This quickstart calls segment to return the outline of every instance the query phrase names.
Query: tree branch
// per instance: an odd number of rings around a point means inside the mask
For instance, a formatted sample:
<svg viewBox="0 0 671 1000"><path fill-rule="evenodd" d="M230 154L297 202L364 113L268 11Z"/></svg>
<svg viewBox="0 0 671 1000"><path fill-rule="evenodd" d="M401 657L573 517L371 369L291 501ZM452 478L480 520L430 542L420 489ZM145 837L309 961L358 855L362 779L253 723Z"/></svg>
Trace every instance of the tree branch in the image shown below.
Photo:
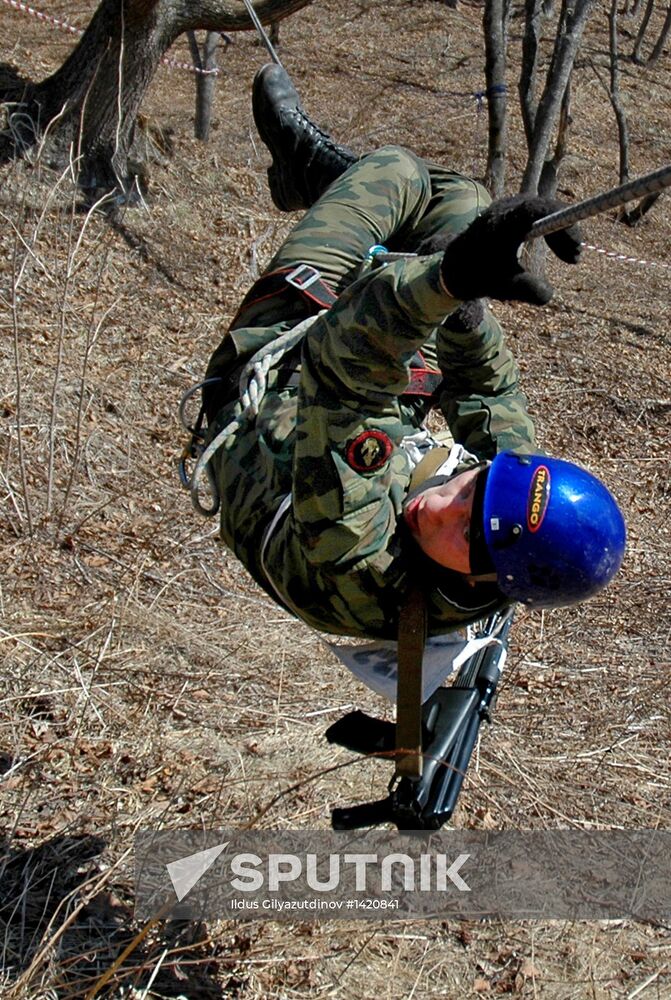
<svg viewBox="0 0 671 1000"><path fill-rule="evenodd" d="M507 140L507 103L505 77L507 40L506 33L506 8L503 0L486 0L483 21L486 55L486 64L485 68L488 98L488 118L489 124L488 147L488 156L485 179L485 184L495 198L501 197L504 189Z"/></svg>
<svg viewBox="0 0 671 1000"><path fill-rule="evenodd" d="M568 0L564 0L558 24L554 50L547 76L544 90L535 118L529 158L522 182L522 191L533 192L537 191L553 128L557 119L572 70L575 58L587 20L594 5L594 0L577 0L571 10L568 5Z"/></svg>

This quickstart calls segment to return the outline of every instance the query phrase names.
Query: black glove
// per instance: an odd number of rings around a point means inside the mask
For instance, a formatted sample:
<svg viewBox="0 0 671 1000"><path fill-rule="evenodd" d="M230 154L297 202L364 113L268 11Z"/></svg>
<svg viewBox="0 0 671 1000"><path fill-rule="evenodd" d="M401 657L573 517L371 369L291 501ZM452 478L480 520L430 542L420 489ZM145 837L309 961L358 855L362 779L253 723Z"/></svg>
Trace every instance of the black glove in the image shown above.
<svg viewBox="0 0 671 1000"><path fill-rule="evenodd" d="M445 251L441 267L444 283L451 294L460 299L467 300L485 296L501 300L516 300L538 305L546 304L552 296L553 290L548 282L525 271L519 262L518 253L534 222L566 206L554 199L519 195L495 202L464 231L452 240ZM544 237L548 246L565 263L576 263L580 255L581 233L577 224Z"/></svg>

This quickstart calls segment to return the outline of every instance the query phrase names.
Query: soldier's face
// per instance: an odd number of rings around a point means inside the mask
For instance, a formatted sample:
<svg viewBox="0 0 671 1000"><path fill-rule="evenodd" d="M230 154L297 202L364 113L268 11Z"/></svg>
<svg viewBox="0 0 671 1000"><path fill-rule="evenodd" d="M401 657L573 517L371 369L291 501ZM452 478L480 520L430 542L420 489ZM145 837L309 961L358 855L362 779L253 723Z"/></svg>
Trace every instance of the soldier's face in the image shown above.
<svg viewBox="0 0 671 1000"><path fill-rule="evenodd" d="M476 480L481 470L477 468L460 474L442 485L431 487L419 494L408 503L404 511L404 516L411 533L425 554L443 567L465 574L471 573L469 557L470 527Z"/></svg>

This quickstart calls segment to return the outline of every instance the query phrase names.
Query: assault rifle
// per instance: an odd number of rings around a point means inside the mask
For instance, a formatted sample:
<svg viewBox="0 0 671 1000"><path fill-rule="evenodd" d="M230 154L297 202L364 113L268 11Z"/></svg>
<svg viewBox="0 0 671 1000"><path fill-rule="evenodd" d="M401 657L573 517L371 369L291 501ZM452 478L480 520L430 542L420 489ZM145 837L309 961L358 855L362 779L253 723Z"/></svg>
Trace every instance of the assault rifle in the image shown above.
<svg viewBox="0 0 671 1000"><path fill-rule="evenodd" d="M462 666L453 684L435 691L422 707L422 749L423 765L421 777L392 777L386 799L332 810L332 827L337 830L351 830L387 823L394 823L399 830L437 830L452 816L483 719L490 722L498 684L506 658L513 610L509 609L484 620L475 638L491 638L491 642L478 649ZM394 723L377 719L358 710L347 714L331 726L325 734L328 741L362 754L393 758L396 742L396 727Z"/></svg>

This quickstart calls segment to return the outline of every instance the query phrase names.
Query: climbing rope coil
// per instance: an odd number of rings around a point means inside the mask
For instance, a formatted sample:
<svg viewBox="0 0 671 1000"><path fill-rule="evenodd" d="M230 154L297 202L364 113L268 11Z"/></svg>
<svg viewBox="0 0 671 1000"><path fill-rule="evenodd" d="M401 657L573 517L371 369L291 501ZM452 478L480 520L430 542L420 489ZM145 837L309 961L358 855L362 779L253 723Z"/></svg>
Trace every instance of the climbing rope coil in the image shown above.
<svg viewBox="0 0 671 1000"><path fill-rule="evenodd" d="M270 370L278 361L301 341L307 331L326 310L322 310L315 315L310 316L256 352L242 371L239 383L239 401L243 408L240 414L223 427L209 443L205 444L206 435L201 430L204 412L202 406L195 424L189 424L186 414L186 406L195 393L219 379L215 378L207 379L187 390L182 397L179 410L180 420L185 430L191 434L191 440L184 450L179 463L180 478L182 483L190 492L192 503L197 512L206 517L215 516L219 509L220 498L211 464L211 460L227 438L234 434L247 422L256 418L267 389L267 377ZM214 503L208 507L202 505L200 498L200 489L203 475L207 476ZM192 475L188 475L186 465L187 459L195 459L196 463Z"/></svg>

